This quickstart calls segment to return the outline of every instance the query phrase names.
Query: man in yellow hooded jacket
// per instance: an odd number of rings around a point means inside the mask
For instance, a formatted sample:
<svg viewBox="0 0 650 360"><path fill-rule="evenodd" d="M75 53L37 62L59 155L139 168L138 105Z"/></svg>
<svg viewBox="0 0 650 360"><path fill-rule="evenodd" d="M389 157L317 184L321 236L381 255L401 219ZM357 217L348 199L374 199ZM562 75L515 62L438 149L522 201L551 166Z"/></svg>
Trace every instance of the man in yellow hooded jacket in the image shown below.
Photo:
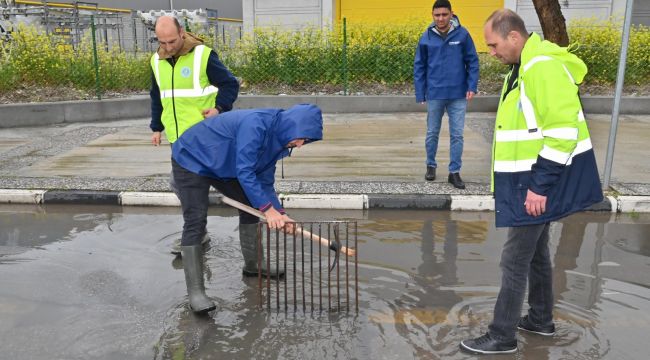
<svg viewBox="0 0 650 360"><path fill-rule="evenodd" d="M460 350L478 354L495 354L517 352L516 329L544 336L552 336L556 330L553 321L552 267L548 247L550 222L586 208L604 199L596 162L577 88L588 71L584 62L566 49L527 32L523 21L513 10L503 9L494 12L488 19L484 28L485 39L491 54L505 64L511 65L511 71L505 79L495 123L493 154L492 188L495 199L495 219L497 227L509 227L501 258L502 282L494 310L494 316L486 334L477 338L461 341ZM527 282L529 290L527 315L521 315Z"/></svg>

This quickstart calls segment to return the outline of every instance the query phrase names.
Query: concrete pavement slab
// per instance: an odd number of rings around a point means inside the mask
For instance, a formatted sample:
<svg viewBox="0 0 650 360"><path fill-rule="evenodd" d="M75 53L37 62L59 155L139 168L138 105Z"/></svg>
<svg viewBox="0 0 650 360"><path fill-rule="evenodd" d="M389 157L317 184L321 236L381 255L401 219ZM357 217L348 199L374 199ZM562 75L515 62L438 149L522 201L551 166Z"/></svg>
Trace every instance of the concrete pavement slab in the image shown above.
<svg viewBox="0 0 650 360"><path fill-rule="evenodd" d="M480 208L487 208L481 196L489 196L492 128L495 113L467 113L462 175L467 184L467 190L457 190L446 182L449 157L448 119L443 119L438 155L438 178L432 182L424 181L425 163L424 141L426 129L426 113L387 113L339 114L325 113L324 118L324 140L295 150L292 157L277 165L276 189L283 194L347 194L368 195L368 206L422 206L432 208L450 206L452 196L457 201L464 196L479 196ZM0 130L0 189L70 190L74 191L169 192L170 148L168 143L156 148L151 145L147 119L125 121L81 123ZM620 117L612 177L612 196L650 196L650 150L646 139L650 138L650 115L624 115ZM589 125L600 171L603 175L610 126L610 115L588 115ZM464 204L472 204L472 198L466 198ZM464 209L463 203L457 202L456 206Z"/></svg>

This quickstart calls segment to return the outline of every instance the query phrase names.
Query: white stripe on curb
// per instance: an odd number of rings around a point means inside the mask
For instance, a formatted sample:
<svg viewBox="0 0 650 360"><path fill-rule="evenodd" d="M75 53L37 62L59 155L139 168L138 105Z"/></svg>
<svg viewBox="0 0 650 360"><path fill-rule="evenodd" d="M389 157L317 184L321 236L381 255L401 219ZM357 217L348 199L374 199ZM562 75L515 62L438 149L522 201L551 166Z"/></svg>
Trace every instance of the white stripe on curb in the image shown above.
<svg viewBox="0 0 650 360"><path fill-rule="evenodd" d="M279 198L282 202L285 208L321 209L368 209L368 195L353 195L331 194L280 194Z"/></svg>
<svg viewBox="0 0 650 360"><path fill-rule="evenodd" d="M7 203L30 204L41 204L43 199L43 194L47 191L43 190L31 190L9 189L0 189L0 203Z"/></svg>
<svg viewBox="0 0 650 360"><path fill-rule="evenodd" d="M621 212L644 212L642 213L650 212L650 196L619 196L617 200L618 202L618 211Z"/></svg>
<svg viewBox="0 0 650 360"><path fill-rule="evenodd" d="M142 206L180 206L180 202L173 192L122 192L120 195L120 201L121 205Z"/></svg>
<svg viewBox="0 0 650 360"><path fill-rule="evenodd" d="M618 201L615 197L611 196L606 196L606 197L609 201L610 202L611 210L612 213L616 213L619 211L618 206Z"/></svg>
<svg viewBox="0 0 650 360"><path fill-rule="evenodd" d="M451 201L450 210L479 211L494 211L494 198L490 195L451 195Z"/></svg>

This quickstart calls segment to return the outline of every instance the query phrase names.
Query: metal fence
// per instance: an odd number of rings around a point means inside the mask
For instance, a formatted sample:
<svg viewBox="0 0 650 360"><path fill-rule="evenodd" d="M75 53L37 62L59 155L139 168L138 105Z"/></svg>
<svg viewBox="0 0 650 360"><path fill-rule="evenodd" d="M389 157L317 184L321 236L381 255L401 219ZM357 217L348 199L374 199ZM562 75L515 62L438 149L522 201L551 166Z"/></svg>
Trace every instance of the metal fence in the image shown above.
<svg viewBox="0 0 650 360"><path fill-rule="evenodd" d="M404 26L349 24L345 21L332 29L304 29L299 32L282 32L275 30L260 30L248 35L242 34L241 23L218 22L207 31L189 26L189 30L201 32L207 43L214 48L228 68L240 79L242 92L258 94L339 94L343 95L398 94L413 94L413 64L415 48L423 28L419 24ZM0 41L0 102L47 101L109 97L137 93L145 94L150 86L149 56L157 47L152 28L130 14L113 16L77 14L73 22L64 28L30 25L6 27ZM613 94L621 40L621 27L616 23L586 21L569 26L572 40L580 43L573 49L587 64L589 71L582 92L592 94ZM624 94L649 95L650 73L650 29L639 26L634 28L630 37ZM487 54L479 54L481 70L479 90L482 94L498 94L507 68Z"/></svg>

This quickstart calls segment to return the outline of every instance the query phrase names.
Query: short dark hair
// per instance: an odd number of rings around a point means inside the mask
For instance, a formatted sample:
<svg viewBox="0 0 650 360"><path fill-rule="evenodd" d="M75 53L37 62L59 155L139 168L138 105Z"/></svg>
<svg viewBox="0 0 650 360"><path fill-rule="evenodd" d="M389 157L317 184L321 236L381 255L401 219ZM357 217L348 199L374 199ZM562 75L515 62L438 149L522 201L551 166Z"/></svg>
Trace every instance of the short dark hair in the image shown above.
<svg viewBox="0 0 650 360"><path fill-rule="evenodd" d="M505 39L511 31L516 31L524 37L527 38L529 35L522 18L515 12L509 9L500 9L493 12L486 21L486 24L491 21L491 29L500 36Z"/></svg>
<svg viewBox="0 0 650 360"><path fill-rule="evenodd" d="M434 10L438 8L446 8L450 10L450 11L452 10L451 3L448 1L450 0L436 0L433 5L433 7L432 9Z"/></svg>

